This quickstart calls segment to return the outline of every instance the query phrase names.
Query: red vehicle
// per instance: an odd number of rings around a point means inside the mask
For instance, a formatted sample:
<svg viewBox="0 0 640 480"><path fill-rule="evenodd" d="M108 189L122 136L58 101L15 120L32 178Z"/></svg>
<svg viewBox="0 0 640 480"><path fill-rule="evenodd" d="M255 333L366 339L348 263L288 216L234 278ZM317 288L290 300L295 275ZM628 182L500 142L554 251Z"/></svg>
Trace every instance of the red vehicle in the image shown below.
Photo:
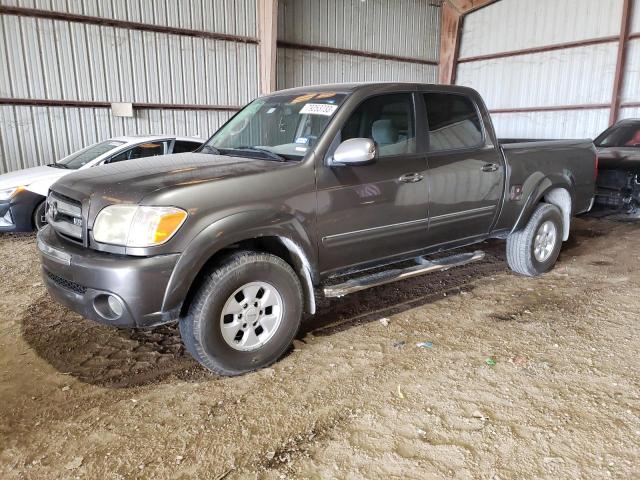
<svg viewBox="0 0 640 480"><path fill-rule="evenodd" d="M596 195L596 203L608 207L623 210L628 213L640 213L640 119L626 119L617 123L598 136L594 141L599 155L599 166Z"/></svg>

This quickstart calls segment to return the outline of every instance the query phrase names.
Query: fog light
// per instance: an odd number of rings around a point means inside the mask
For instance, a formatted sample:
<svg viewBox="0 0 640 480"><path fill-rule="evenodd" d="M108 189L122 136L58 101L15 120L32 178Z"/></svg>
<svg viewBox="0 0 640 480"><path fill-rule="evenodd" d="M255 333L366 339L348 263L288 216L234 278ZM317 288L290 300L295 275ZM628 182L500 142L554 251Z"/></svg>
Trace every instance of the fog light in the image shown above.
<svg viewBox="0 0 640 480"><path fill-rule="evenodd" d="M94 298L94 309L99 315L108 320L118 320L124 313L124 306L121 300L114 295L102 294Z"/></svg>
<svg viewBox="0 0 640 480"><path fill-rule="evenodd" d="M120 317L123 314L124 310L122 303L115 297L111 295L109 296L108 297L108 305L111 310L116 317Z"/></svg>

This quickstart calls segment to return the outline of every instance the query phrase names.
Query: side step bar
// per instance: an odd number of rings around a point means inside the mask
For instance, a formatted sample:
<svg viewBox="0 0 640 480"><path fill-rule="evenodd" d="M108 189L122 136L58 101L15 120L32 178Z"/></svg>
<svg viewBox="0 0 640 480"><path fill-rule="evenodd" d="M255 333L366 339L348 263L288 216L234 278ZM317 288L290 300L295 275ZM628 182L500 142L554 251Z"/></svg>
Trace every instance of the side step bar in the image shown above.
<svg viewBox="0 0 640 480"><path fill-rule="evenodd" d="M342 297L351 293L409 278L429 273L446 270L451 268L461 266L473 262L482 260L485 256L484 251L474 251L476 252L459 254L434 260L428 260L423 257L416 258L417 265L405 268L397 268L371 274L356 278L353 278L341 284L331 285L324 288L324 293L325 297Z"/></svg>

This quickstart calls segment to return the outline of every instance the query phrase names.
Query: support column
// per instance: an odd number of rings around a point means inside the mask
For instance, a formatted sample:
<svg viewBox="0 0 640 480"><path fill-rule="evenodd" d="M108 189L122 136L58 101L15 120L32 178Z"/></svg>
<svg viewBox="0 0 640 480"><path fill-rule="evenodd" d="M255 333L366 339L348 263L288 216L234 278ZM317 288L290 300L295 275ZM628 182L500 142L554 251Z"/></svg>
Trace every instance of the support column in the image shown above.
<svg viewBox="0 0 640 480"><path fill-rule="evenodd" d="M259 94L266 94L276 90L276 68L277 34L278 0L256 0L258 9L259 67Z"/></svg>
<svg viewBox="0 0 640 480"><path fill-rule="evenodd" d="M498 0L445 0L442 7L442 17L440 47L439 70L439 83L444 84L454 84L456 75L460 38L460 34L463 18L467 14L496 2Z"/></svg>
<svg viewBox="0 0 640 480"><path fill-rule="evenodd" d="M455 77L459 47L461 19L462 15L450 2L444 2L442 9L442 17L440 47L439 66L439 84L453 84L455 81Z"/></svg>
<svg viewBox="0 0 640 480"><path fill-rule="evenodd" d="M614 83L610 111L609 125L612 125L617 122L619 115L625 71L627 51L627 46L629 38L629 33L632 4L632 0L624 0L620 33Z"/></svg>

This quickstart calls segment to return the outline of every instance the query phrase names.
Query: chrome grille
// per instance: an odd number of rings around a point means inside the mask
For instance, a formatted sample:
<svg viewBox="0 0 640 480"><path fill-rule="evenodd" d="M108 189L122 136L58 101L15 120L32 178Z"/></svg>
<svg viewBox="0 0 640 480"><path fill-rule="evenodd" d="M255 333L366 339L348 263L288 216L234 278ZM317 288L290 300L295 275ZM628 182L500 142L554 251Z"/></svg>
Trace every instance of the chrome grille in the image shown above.
<svg viewBox="0 0 640 480"><path fill-rule="evenodd" d="M47 222L58 232L79 241L83 240L83 223L81 207L80 203L51 191L47 199L46 212Z"/></svg>

